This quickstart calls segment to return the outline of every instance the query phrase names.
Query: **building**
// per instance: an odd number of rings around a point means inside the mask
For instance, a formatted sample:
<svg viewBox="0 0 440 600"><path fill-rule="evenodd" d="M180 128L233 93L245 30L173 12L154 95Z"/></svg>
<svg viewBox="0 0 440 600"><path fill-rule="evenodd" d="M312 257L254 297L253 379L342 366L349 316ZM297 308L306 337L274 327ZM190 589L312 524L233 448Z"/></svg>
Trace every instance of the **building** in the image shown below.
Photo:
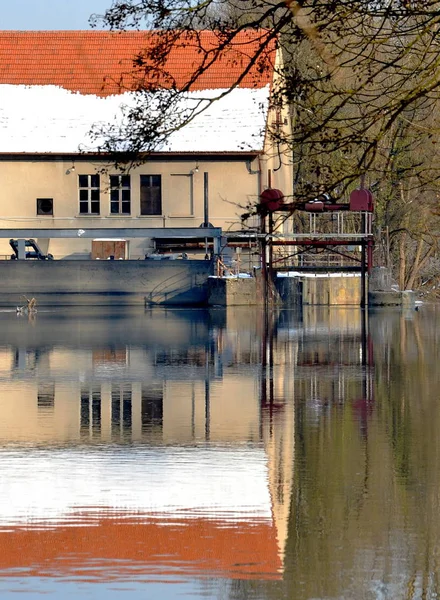
<svg viewBox="0 0 440 600"><path fill-rule="evenodd" d="M152 32L87 31L0 31L0 175L2 183L2 206L0 216L0 254L4 259L10 256L9 238L15 233L36 239L43 253L50 253L57 259L123 258L136 259L175 248L170 230L180 230L180 246L185 229L209 225L220 229L231 239L243 228L240 216L248 205L256 202L261 191L268 187L280 188L289 197L292 189L292 171L287 149L271 144L270 128L290 128L287 109L271 106L271 96L281 58L273 42L268 51L268 68L261 70L255 64L230 93L212 103L205 112L146 157L145 162L123 173L114 167L109 155L98 152L101 140L89 135L96 124L121 123L121 106L135 103L139 87L152 84L134 67L135 59L151 41ZM197 82L188 94L188 102L209 101L233 85L260 41L260 32L244 31ZM178 42L167 64L177 86L200 59L195 44ZM203 257L208 250L203 229L191 247ZM198 34L199 44L208 48L215 43L215 32L203 31ZM67 229L74 233L69 238L52 236L47 230ZM130 239L126 229L147 230ZM91 230L98 232L95 238L80 234ZM257 224L248 221L247 228Z"/></svg>

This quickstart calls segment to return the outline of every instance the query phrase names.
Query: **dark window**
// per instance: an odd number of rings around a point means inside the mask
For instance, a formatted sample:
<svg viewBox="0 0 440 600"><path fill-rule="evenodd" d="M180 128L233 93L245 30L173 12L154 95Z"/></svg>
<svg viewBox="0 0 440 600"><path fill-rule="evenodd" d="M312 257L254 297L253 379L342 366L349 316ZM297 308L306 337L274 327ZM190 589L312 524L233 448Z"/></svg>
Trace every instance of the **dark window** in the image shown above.
<svg viewBox="0 0 440 600"><path fill-rule="evenodd" d="M101 432L101 391L99 386L92 386L91 388L87 387L82 388L80 397L81 401L80 408L80 427L81 435L89 438L90 434L94 437L99 437Z"/></svg>
<svg viewBox="0 0 440 600"><path fill-rule="evenodd" d="M112 404L111 421L111 425L112 433L119 436L121 432L121 405L120 390L117 386L112 386L111 394Z"/></svg>
<svg viewBox="0 0 440 600"><path fill-rule="evenodd" d="M158 383L151 383L149 386L143 385L141 392L141 421L143 430L147 430L156 427L162 428L163 420L163 387L162 382Z"/></svg>
<svg viewBox="0 0 440 600"><path fill-rule="evenodd" d="M37 198L36 203L37 201L37 215L48 216L53 216L53 198Z"/></svg>
<svg viewBox="0 0 440 600"><path fill-rule="evenodd" d="M78 175L79 191L79 214L100 214L100 176L95 174L95 175Z"/></svg>
<svg viewBox="0 0 440 600"><path fill-rule="evenodd" d="M162 203L161 180L161 175L140 175L140 203L141 215L162 215Z"/></svg>
<svg viewBox="0 0 440 600"><path fill-rule="evenodd" d="M37 403L38 409L54 409L55 391L55 385L52 383L45 383L43 384L39 384L38 389L37 399Z"/></svg>
<svg viewBox="0 0 440 600"><path fill-rule="evenodd" d="M127 436L131 436L132 424L132 392L130 384L122 385L113 384L111 389L112 409L111 425L112 429L112 433L118 437L122 435Z"/></svg>
<svg viewBox="0 0 440 600"><path fill-rule="evenodd" d="M131 200L130 175L110 175L110 206L111 214L131 214Z"/></svg>

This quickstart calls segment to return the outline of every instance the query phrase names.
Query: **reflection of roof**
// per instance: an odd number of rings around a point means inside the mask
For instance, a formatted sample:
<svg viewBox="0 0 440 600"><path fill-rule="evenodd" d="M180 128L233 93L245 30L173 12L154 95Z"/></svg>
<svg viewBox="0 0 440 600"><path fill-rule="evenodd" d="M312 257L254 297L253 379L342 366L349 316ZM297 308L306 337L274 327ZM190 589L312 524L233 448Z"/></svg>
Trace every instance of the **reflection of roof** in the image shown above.
<svg viewBox="0 0 440 600"><path fill-rule="evenodd" d="M103 518L93 526L77 526L40 529L36 528L12 528L8 531L0 532L0 568L3 577L8 575L7 569L12 569L9 574L15 577L21 575L54 576L81 575L90 580L99 579L121 579L127 576L189 574L224 576L229 578L252 579L277 579L281 577L281 560L279 556L275 529L270 521L259 521L235 524L223 521L206 519L174 520L165 523L146 519L140 522L135 519L119 519L117 514L110 518Z"/></svg>
<svg viewBox="0 0 440 600"><path fill-rule="evenodd" d="M75 92L105 96L135 89L145 76L143 70L133 73L135 59L156 40L156 34L144 31L110 32L109 31L0 31L0 84L22 84L30 86L48 85L59 86ZM261 42L269 32L248 30L240 32L229 46L193 86L193 90L221 88L227 88L235 84L237 78L261 46ZM211 50L219 44L218 33L211 31L197 31L179 38L174 44L166 68L179 88L182 86L196 67L200 65L204 55L200 50ZM253 65L238 87L244 88L263 87L272 81L272 70L269 65L273 60L275 45L274 41L269 44L269 53ZM164 79L160 82L166 86Z"/></svg>
<svg viewBox="0 0 440 600"><path fill-rule="evenodd" d="M52 574L81 574L91 578L112 576L121 577L133 572L137 574L171 574L180 570L220 574L235 577L278 578L282 567L268 486L267 456L263 448L241 448L233 450L221 447L199 448L132 448L102 449L88 446L86 451L76 448L26 451L11 449L1 451L2 479L0 490L0 569L22 569L28 574L45 575L50 568Z"/></svg>

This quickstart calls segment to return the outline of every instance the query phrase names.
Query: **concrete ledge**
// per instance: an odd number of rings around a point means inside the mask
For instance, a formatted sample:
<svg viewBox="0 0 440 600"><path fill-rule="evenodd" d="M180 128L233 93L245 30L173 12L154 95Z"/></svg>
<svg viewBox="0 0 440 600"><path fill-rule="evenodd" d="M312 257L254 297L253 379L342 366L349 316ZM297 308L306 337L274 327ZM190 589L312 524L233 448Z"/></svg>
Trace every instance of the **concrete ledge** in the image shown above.
<svg viewBox="0 0 440 600"><path fill-rule="evenodd" d="M372 291L368 293L368 305L373 306L397 306L410 307L415 306L416 293L410 290L403 291Z"/></svg>
<svg viewBox="0 0 440 600"><path fill-rule="evenodd" d="M253 278L255 277L244 278L234 277L228 278L208 277L208 306L232 306L245 305L250 306L263 304L262 282L261 278Z"/></svg>
<svg viewBox="0 0 440 600"><path fill-rule="evenodd" d="M318 305L324 305L329 306L333 305L342 306L346 306L351 305L360 306L361 302L361 278L359 274L355 273L303 273L294 271L287 273L278 275L277 280L277 285L284 302L289 304Z"/></svg>
<svg viewBox="0 0 440 600"><path fill-rule="evenodd" d="M213 269L212 261L194 260L154 261L98 261L88 260L66 261L41 261L18 260L14 261L0 261L0 279L3 284L0 291L0 306L17 306L23 301L21 295L37 298L37 306L70 305L141 305L147 304L182 305L206 305L207 297L207 280Z"/></svg>

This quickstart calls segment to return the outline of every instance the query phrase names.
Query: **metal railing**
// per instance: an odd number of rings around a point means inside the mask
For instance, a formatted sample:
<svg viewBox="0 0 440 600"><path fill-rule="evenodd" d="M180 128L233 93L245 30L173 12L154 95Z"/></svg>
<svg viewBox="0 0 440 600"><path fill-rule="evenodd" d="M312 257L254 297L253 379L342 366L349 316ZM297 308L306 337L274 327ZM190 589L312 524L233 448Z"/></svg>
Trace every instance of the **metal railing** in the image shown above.
<svg viewBox="0 0 440 600"><path fill-rule="evenodd" d="M373 213L367 212L339 211L328 213L311 213L296 215L291 219L286 221L283 225L282 230L276 229L276 235L288 238L298 238L345 239L370 237L372 234Z"/></svg>

